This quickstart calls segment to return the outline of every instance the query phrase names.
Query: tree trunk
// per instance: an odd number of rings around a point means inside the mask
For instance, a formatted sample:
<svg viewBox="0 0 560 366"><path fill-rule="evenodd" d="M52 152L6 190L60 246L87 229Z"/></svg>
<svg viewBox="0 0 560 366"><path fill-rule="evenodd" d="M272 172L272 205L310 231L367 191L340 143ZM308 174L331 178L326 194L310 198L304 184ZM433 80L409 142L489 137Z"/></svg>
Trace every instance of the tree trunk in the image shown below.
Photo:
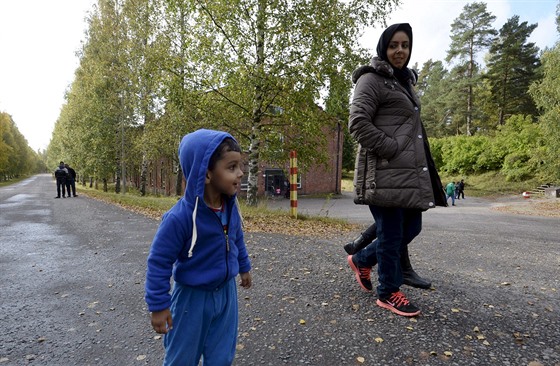
<svg viewBox="0 0 560 366"><path fill-rule="evenodd" d="M254 132L251 135L251 139L250 143L248 161L249 168L248 177L247 200L247 204L250 206L256 206L258 203L257 195L258 193L258 182L259 160L259 149L260 141Z"/></svg>
<svg viewBox="0 0 560 366"><path fill-rule="evenodd" d="M255 92L253 100L252 125L252 130L250 138L249 157L248 189L247 192L247 204L255 207L258 203L257 195L258 191L259 150L260 146L260 126L262 115L263 92L264 72L265 44L265 34L266 0L259 0L257 15L257 47L256 52L257 56L256 65L256 74L254 88Z"/></svg>
<svg viewBox="0 0 560 366"><path fill-rule="evenodd" d="M466 127L466 135L471 137L471 131L470 129L472 121L473 97L473 86L472 88L474 69L474 46L471 41L470 50L470 60L468 64L468 72L467 70L468 76L467 106Z"/></svg>
<svg viewBox="0 0 560 366"><path fill-rule="evenodd" d="M146 154L144 151L142 158L141 172L140 183L140 188L141 196L145 196L146 194L146 185L147 167L148 163L147 161Z"/></svg>
<svg viewBox="0 0 560 366"><path fill-rule="evenodd" d="M177 175L176 179L175 194L180 197L183 194L182 190L183 174L180 164L178 164Z"/></svg>

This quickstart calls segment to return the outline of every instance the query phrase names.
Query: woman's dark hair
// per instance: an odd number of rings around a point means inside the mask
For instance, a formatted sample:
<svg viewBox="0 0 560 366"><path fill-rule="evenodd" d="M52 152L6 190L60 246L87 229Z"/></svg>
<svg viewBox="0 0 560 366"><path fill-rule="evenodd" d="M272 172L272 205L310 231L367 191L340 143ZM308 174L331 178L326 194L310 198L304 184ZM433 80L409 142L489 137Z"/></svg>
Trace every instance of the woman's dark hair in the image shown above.
<svg viewBox="0 0 560 366"><path fill-rule="evenodd" d="M228 137L224 139L220 145L216 148L209 161L208 170L213 170L217 162L222 159L224 154L231 151L240 153L241 151L239 144L233 139Z"/></svg>

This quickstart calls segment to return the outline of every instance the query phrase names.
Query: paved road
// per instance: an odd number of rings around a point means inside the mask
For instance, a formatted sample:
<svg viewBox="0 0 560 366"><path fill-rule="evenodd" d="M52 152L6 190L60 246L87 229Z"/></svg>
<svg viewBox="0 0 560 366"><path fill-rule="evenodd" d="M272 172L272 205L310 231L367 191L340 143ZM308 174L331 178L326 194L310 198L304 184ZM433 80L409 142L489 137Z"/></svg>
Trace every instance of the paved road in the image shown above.
<svg viewBox="0 0 560 366"><path fill-rule="evenodd" d="M375 305L373 296L360 290L346 264L340 244L356 234L325 238L291 237L250 232L246 236L253 263L254 288L247 290L240 289L240 333L236 365L530 365L560 365L560 295L560 219L508 215L490 209L491 202L469 198L455 207L430 210L424 216L424 230L410 248L417 271L433 280L434 287L431 291L403 288L424 313L415 320L394 316ZM162 357L161 342L151 330L142 296L147 252L158 222L85 197L54 199L56 188L50 175L38 175L18 184L0 189L0 365L159 365ZM347 196L331 200L307 199L300 200L300 212L344 217L365 224L369 222L367 208L354 206ZM269 202L270 207L287 207L287 201Z"/></svg>

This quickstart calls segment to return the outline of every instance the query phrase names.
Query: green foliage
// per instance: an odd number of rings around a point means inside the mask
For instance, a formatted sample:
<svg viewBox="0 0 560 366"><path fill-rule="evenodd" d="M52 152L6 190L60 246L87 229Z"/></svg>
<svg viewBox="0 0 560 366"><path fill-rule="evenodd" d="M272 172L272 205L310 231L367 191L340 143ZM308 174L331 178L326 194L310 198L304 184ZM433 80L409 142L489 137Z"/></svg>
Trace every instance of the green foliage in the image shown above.
<svg viewBox="0 0 560 366"><path fill-rule="evenodd" d="M526 92L530 84L536 80L539 65L538 50L534 43L527 41L537 24L530 25L526 22L519 23L519 16L516 15L509 19L500 30L499 35L494 41L490 49L490 57L488 63L488 70L485 76L490 82L492 94L492 100L499 111L499 117L498 124L503 124L506 118L514 114L536 114L535 105L529 94Z"/></svg>
<svg viewBox="0 0 560 366"><path fill-rule="evenodd" d="M338 120L345 120L350 88L350 72L364 57L357 41L364 28L383 21L398 0L305 1L221 0L206 2L191 0L99 0L90 16L86 40L81 51L80 65L55 129L49 149L49 162L69 158L82 173L105 181L121 177L125 169L144 172L146 159L166 158L177 164L177 145L184 134L202 127L225 130L233 134L249 154L249 177L255 177L261 161L285 163L290 150L297 149L301 168L326 161L326 149L315 148L326 143L326 131L337 128ZM326 111L317 106L326 90ZM249 187L257 184L249 179Z"/></svg>
<svg viewBox="0 0 560 366"><path fill-rule="evenodd" d="M485 136L462 136L448 137L443 139L443 145L441 149L443 164L442 168L450 173L468 174L480 171L478 160L479 156L489 147L489 139Z"/></svg>
<svg viewBox="0 0 560 366"><path fill-rule="evenodd" d="M451 87L451 83L448 74L441 61L432 61L430 58L423 66L419 74L419 78L417 86L417 90L422 102L421 115L428 135L434 137L440 137L452 133L452 129L449 122L451 113L449 106L449 101L445 96Z"/></svg>
<svg viewBox="0 0 560 366"><path fill-rule="evenodd" d="M499 128L499 132L496 137L480 135L474 136L458 136L435 139L430 140L432 154L438 168L448 174L478 174L490 171L501 171L505 178L512 181L517 181L532 178L536 175L540 165L539 151L542 147L542 136L539 126L532 121L530 116L515 115L509 118L504 125Z"/></svg>
<svg viewBox="0 0 560 366"><path fill-rule="evenodd" d="M452 97L451 101L457 101L462 104L466 109L464 113L458 113L459 109L455 108L451 108L454 114L454 123L457 127L458 133L461 129L464 122L464 133L470 135L474 132L472 129L472 120L475 113L473 109L474 103L474 96L473 89L477 84L480 77L479 72L480 68L476 61L477 54L488 47L491 43L492 37L496 34L496 30L491 27L491 23L497 18L488 12L486 3L480 2L475 2L465 5L461 14L454 21L451 26L451 43L446 59L447 61L458 60L458 63L452 71L454 81L452 85L451 93Z"/></svg>
<svg viewBox="0 0 560 366"><path fill-rule="evenodd" d="M533 97L537 105L542 111L539 121L539 126L542 136L542 145L538 152L537 158L541 161L538 170L540 175L549 181L560 181L560 85L558 81L560 77L560 43L557 43L555 47L544 52L542 56L543 72L543 80L533 84L530 89L530 93Z"/></svg>
<svg viewBox="0 0 560 366"><path fill-rule="evenodd" d="M0 181L25 176L29 174L44 171L44 166L40 159L39 155L30 148L26 139L20 132L12 118L8 113L0 112Z"/></svg>

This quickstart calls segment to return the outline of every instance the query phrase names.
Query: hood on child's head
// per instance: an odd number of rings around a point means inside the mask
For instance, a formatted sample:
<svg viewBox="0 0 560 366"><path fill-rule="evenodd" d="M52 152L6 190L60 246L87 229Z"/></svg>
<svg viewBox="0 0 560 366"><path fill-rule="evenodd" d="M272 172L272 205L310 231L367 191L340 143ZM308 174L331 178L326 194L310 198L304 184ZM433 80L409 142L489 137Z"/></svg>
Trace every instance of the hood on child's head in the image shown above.
<svg viewBox="0 0 560 366"><path fill-rule="evenodd" d="M210 158L219 145L227 138L235 140L231 134L225 132L205 129L200 129L184 136L179 146L179 159L186 182L185 198L193 203L197 196L202 198L204 194L205 180Z"/></svg>

